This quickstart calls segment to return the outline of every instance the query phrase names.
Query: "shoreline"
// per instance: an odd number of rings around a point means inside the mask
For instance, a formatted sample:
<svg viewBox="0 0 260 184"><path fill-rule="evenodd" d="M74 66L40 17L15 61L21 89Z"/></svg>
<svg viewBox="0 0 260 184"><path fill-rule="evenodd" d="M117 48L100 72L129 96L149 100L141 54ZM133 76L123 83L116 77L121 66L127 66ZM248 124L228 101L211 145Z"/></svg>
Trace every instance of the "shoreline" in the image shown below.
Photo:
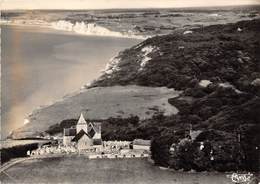
<svg viewBox="0 0 260 184"><path fill-rule="evenodd" d="M120 39L129 39L140 40L140 44L144 39L133 38L129 37L112 36L106 35L92 35L80 34L72 31L68 31L55 29L50 26L46 25L28 24L7 23L0 23L0 28L1 30L1 26L15 27L22 28L31 28L35 29L33 31L39 32L56 34L69 35L77 36L97 37L117 38ZM52 105L55 103L60 102L66 99L79 94L88 90L92 83L93 82L99 78L103 74L102 71L106 69L105 68L100 71L98 71L99 75L97 78L88 83L83 85L84 86L79 86L79 88L71 92L66 94L62 97L59 99L57 99L49 104L41 105L40 106L35 108L32 112L31 112L26 116L30 116L34 111L42 110L41 109ZM108 59L107 64L109 64L110 60L114 58L114 55L113 57ZM118 54L117 52L116 57Z"/></svg>

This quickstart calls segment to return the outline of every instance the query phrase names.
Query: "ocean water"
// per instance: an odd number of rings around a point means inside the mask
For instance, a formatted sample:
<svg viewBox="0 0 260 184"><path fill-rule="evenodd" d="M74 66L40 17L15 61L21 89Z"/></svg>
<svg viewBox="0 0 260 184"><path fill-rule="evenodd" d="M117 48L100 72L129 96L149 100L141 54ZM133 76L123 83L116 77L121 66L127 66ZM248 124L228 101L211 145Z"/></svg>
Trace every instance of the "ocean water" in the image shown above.
<svg viewBox="0 0 260 184"><path fill-rule="evenodd" d="M1 118L1 134L2 140L12 130L20 127L26 122L25 117L35 109L41 106L50 104L68 94L79 90L83 85L87 84L100 75L100 71L104 69L109 59L115 56L120 51L130 47L140 42L140 40L123 38L96 36L83 36L64 33L44 28L40 28L24 26L1 26L2 52L1 62L2 66L1 107L2 111Z"/></svg>

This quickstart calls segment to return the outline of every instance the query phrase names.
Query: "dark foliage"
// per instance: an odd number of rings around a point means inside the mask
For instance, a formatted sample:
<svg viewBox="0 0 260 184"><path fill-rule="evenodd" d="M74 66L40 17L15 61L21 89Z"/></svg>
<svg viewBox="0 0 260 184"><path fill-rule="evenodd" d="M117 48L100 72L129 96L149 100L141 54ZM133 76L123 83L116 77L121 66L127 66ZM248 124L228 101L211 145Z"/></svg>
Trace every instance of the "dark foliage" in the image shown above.
<svg viewBox="0 0 260 184"><path fill-rule="evenodd" d="M34 144L21 145L8 148L4 148L0 150L1 158L1 164L2 164L10 160L10 159L22 157L26 157L27 155L27 151L30 150L30 151L34 150L38 148L38 143L34 143Z"/></svg>
<svg viewBox="0 0 260 184"><path fill-rule="evenodd" d="M77 119L70 119L66 120L63 120L61 123L50 126L48 130L45 132L51 135L54 135L58 133L62 133L64 129L65 128L69 128L76 125L77 121Z"/></svg>
<svg viewBox="0 0 260 184"><path fill-rule="evenodd" d="M260 43L259 39L260 19L251 21L243 21L235 24L219 25L210 26L193 30L193 34L183 35L182 32L176 32L172 34L163 36L159 36L148 39L139 45L141 47L134 47L121 52L118 57L121 61L119 65L120 70L116 71L111 75L105 74L92 85L94 86L100 86L123 85L134 84L146 86L166 86L172 88L185 90L188 88L193 88L197 80L206 79L215 82L228 82L234 85L240 90L250 91L252 87L250 83L255 79L260 77L259 70L259 58ZM148 46L159 48L148 55L152 58L147 64L144 69L140 71L140 65L142 52L141 49ZM204 91L197 88L192 93L199 98L206 94ZM242 32L237 31L238 27L243 28Z"/></svg>
<svg viewBox="0 0 260 184"><path fill-rule="evenodd" d="M169 151L170 146L173 141L173 137L165 136L158 136L160 137L153 138L151 144L151 153L152 153L151 157L155 162L156 165L161 165L167 167L168 167L169 163L170 154Z"/></svg>

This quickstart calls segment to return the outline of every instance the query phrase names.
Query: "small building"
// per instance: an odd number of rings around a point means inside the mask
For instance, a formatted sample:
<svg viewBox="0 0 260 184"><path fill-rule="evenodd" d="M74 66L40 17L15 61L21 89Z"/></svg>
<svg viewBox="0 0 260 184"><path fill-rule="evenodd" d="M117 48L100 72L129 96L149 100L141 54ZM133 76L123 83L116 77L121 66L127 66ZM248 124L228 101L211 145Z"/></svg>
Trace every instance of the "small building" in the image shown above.
<svg viewBox="0 0 260 184"><path fill-rule="evenodd" d="M136 139L133 141L133 149L138 150L143 150L150 151L151 142L150 140Z"/></svg>

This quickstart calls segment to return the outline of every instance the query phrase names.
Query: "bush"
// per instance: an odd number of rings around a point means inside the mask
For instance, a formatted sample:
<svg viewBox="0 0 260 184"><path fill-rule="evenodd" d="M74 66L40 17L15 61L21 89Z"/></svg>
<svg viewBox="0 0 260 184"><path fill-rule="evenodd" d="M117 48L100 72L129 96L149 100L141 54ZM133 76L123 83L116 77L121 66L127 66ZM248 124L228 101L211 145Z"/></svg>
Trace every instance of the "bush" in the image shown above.
<svg viewBox="0 0 260 184"><path fill-rule="evenodd" d="M223 172L226 171L236 171L240 170L255 171L259 171L258 163L259 157L259 152L256 148L256 141L260 139L252 136L254 135L253 131L258 131L250 127L244 128L247 134L243 134L241 143L238 142L236 134L232 134L224 131L219 131L211 130L202 132L197 138L193 141L187 138L173 137L171 132L161 134L165 136L157 136L152 139L151 150L152 158L156 165L160 165L166 167L170 167L179 170L181 169L185 171L193 170L200 171L209 171L214 170ZM170 153L169 151L171 144L175 142L174 151ZM203 147L201 147L201 142L203 142Z"/></svg>
<svg viewBox="0 0 260 184"><path fill-rule="evenodd" d="M161 137L156 137L152 139L151 146L151 157L156 165L159 165L167 167L169 166L169 161L170 155L169 150L170 146L173 142L173 137L165 136L159 136Z"/></svg>

